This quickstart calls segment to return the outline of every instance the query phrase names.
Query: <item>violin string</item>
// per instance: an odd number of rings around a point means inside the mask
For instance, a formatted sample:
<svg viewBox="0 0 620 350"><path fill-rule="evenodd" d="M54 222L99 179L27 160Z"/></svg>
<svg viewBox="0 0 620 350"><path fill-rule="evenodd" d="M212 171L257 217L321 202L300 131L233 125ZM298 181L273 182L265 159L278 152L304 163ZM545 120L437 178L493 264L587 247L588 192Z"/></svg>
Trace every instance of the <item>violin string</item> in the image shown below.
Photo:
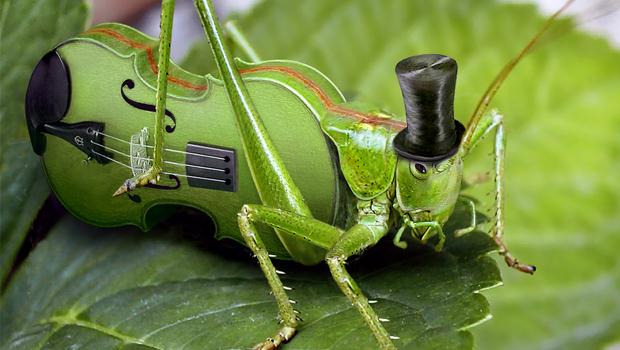
<svg viewBox="0 0 620 350"><path fill-rule="evenodd" d="M112 158L98 152L94 150L92 150L93 153L108 160L125 167L131 169L132 169L132 167L126 164L116 160Z"/></svg>
<svg viewBox="0 0 620 350"><path fill-rule="evenodd" d="M165 164L177 165L178 166L183 166L200 169L206 170L215 171L226 173L227 171L227 169L215 168L203 166L188 164L184 164L176 162L170 161L164 161Z"/></svg>
<svg viewBox="0 0 620 350"><path fill-rule="evenodd" d="M227 161L226 158L222 157L215 156L197 153L192 152L182 151L171 149L163 149L166 151L183 154L186 155L190 155L215 159L223 161ZM153 148L153 146L145 146L148 148Z"/></svg>
<svg viewBox="0 0 620 350"><path fill-rule="evenodd" d="M228 181L227 180L211 178L197 176L182 174L171 173L162 171L161 173L167 175L173 175L182 177L191 178L195 179L212 181L217 182L225 183Z"/></svg>
<svg viewBox="0 0 620 350"><path fill-rule="evenodd" d="M190 175L176 173L163 171L161 173L166 175L170 175L188 178L210 181L223 183L227 183L227 180L213 178L205 177ZM93 149L92 151L93 153L114 163L120 165L129 169L134 170L131 166L122 162L116 160ZM124 154L119 151L116 151L120 154Z"/></svg>
<svg viewBox="0 0 620 350"><path fill-rule="evenodd" d="M179 163L178 162L168 161L164 160L164 163L178 166L185 167L184 166L193 168L206 170L215 171L226 173L227 171L226 169L216 168L196 165ZM115 149L109 146L104 145L91 140L91 143L106 150L108 150L128 158L131 160L132 156L128 154ZM134 159L137 159L150 161L154 160L152 158L135 156Z"/></svg>
<svg viewBox="0 0 620 350"><path fill-rule="evenodd" d="M196 156L201 157L210 158L219 160L226 161L226 157L220 157L216 156L197 153L177 150L175 149L171 149L165 148L162 150L170 152ZM108 134L104 133L100 131L94 131L95 134L110 138L117 141L131 145L136 145L136 144ZM143 145L144 147L149 148L154 148L154 146L150 145Z"/></svg>
<svg viewBox="0 0 620 350"><path fill-rule="evenodd" d="M113 148L96 142L91 140L90 142L93 144L106 150L108 150L118 154L126 157L131 158L128 154L124 153ZM151 161L153 159L138 157L134 157L137 158L138 158Z"/></svg>

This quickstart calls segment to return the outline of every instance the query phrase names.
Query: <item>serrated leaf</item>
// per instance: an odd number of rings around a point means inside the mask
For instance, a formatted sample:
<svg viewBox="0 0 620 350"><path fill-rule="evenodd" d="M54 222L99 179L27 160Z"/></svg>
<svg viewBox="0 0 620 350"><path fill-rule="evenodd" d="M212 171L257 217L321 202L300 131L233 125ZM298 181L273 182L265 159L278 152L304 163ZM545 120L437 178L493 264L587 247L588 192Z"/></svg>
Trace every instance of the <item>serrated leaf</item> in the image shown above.
<svg viewBox="0 0 620 350"><path fill-rule="evenodd" d="M510 77L493 104L506 116L508 145L506 166L507 210L506 239L513 252L522 260L536 264L540 269L532 279L505 269L506 287L489 292L495 319L476 329L478 349L595 349L620 340L620 260L617 250L620 245L620 107L620 55L605 40L573 31L570 22L562 21L520 65ZM319 1L296 2L271 0L263 2L239 23L259 53L264 59L281 58L297 59L319 68L350 96L384 105L402 114L402 102L393 71L394 64L403 57L424 53L445 53L455 58L460 63L456 97L456 115L465 122L484 90L498 71L541 27L543 19L532 6L499 4L493 1L411 1L399 0L377 1ZM488 143L474 159L468 159L465 166L467 172L488 170L492 160L479 156L491 150Z"/></svg>
<svg viewBox="0 0 620 350"><path fill-rule="evenodd" d="M61 41L83 30L86 22L88 11L85 1L45 0L31 1L1 0L0 5L0 72L0 126L0 189L0 281L4 280L11 267L16 254L23 241L28 229L49 192L36 155L32 151L28 137L24 115L24 104L25 94L30 76L39 59Z"/></svg>
<svg viewBox="0 0 620 350"><path fill-rule="evenodd" d="M277 331L277 308L260 270L249 257L249 251L241 256L227 254L219 244L202 250L179 238L184 231L200 228L187 226L160 228L148 233L140 233L133 229L119 230L96 229L66 218L52 232L49 238L39 245L13 280L0 305L0 325L3 336L3 349L65 349L69 347L165 349L215 349L248 348ZM489 317L488 303L478 291L499 285L500 279L496 263L484 254L495 247L486 234L477 232L459 239L452 239L443 253L437 254L430 247L418 245L405 252L387 242L370 250L364 257L349 265L355 278L370 298L378 300L374 307L381 316L390 319L386 329L402 338L398 342L400 349L472 348L472 338L467 328ZM325 265L310 268L280 261L277 266L288 273L283 282L296 289L290 295L297 301L304 320L299 333L285 349L375 349L377 344L356 311L331 280ZM450 227L462 225L467 216L464 212Z"/></svg>

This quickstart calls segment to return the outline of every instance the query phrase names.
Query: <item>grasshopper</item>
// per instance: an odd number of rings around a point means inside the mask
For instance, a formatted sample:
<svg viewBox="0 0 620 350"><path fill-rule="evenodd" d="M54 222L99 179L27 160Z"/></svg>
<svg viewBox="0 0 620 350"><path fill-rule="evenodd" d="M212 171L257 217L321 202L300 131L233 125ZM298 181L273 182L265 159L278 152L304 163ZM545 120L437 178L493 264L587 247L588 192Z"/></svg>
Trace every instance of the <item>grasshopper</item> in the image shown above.
<svg viewBox="0 0 620 350"><path fill-rule="evenodd" d="M101 165L119 164L131 169L134 176L122 182L114 194L116 201L125 196L135 203L142 203L138 193L153 202L161 198L161 192L138 192L142 190L166 189L182 193L192 190L192 196L173 198L169 202L197 206L218 220L219 225L238 226L234 237L250 248L257 259L277 302L281 326L277 333L257 345L255 349L276 349L294 336L300 320L278 270L273 265L272 258L288 258L307 266L326 262L335 282L358 311L382 349L396 349L397 336L389 334L371 305L376 301L368 300L346 269L347 259L371 247L393 231L393 244L406 249L405 231L424 244L435 239L435 249L440 252L446 239L442 228L452 213L459 198L465 159L486 135L494 134L495 220L491 234L508 266L529 274L535 271L535 266L522 263L512 256L503 240L504 226L504 174L505 140L502 114L488 111L489 104L505 79L560 14L570 5L570 1L548 19L544 26L519 54L505 66L484 94L466 126L454 119L453 105L457 66L453 59L442 55L423 55L406 58L395 66L403 95L407 124L377 108L357 102L348 104L328 79L308 66L288 61L247 64L234 60L210 0L195 0L195 5L214 56L221 79L199 77L182 71L169 62L174 0L162 0L161 29L155 60L154 49L142 35L126 27L110 26L95 27L80 38L67 42L41 60L31 78L26 101L27 119L34 151L43 156L52 187L62 201L73 213L89 222L106 226L129 223L113 207L124 208L120 202L108 202L107 212L93 212L88 205L63 192L63 188L97 191L88 183L78 182L96 175L85 175L75 179L56 179L60 173L54 164L63 163L49 154L61 149L79 155L75 147L98 163L84 170L101 173ZM329 144L329 152L345 182L336 185L339 201L323 202L311 208L306 199L313 191L301 190L275 144L273 133L264 123L270 116L259 112L248 86L254 74L256 79L286 85L306 106ZM111 123L90 122L75 120L74 107L69 108L70 85L68 70L80 72L79 66L65 63L72 55L93 43L101 50L113 51L121 58L136 57L135 70L151 70L155 80L138 74L145 86L155 86L155 105L138 103L125 94L136 87L134 80L124 80L119 90L125 102L138 109L155 113L152 145L148 144L148 129L127 137L120 137L123 131ZM222 86L229 104L247 174L259 198L244 194L234 216L221 214L216 198L207 196L215 191L244 192L244 184L235 182L235 174L243 171L232 166L221 168L202 160L207 157L217 163L234 163L235 150L190 144L185 152L169 148L177 142L172 136L177 122L171 109L193 99L208 88L208 83ZM228 31L232 41L250 57L258 58L241 32L233 25ZM186 174L169 172L167 166L184 165L169 158L172 151L186 156ZM331 220L314 218L319 206L334 206ZM468 201L472 218L470 226L458 230L457 234L466 234L476 227L474 202ZM148 230L145 213L154 205L145 203L140 209L142 227ZM110 146L112 141L130 144L129 154ZM69 145L52 138L43 143L43 132L68 141ZM113 153L130 158L130 165L120 162ZM173 186L165 185L164 175L177 183ZM268 233L259 227L271 227L275 232ZM195 192L197 187L207 188L209 192ZM112 217L107 222L101 217L107 213ZM329 170L313 169L315 175ZM175 125L164 125L169 117Z"/></svg>

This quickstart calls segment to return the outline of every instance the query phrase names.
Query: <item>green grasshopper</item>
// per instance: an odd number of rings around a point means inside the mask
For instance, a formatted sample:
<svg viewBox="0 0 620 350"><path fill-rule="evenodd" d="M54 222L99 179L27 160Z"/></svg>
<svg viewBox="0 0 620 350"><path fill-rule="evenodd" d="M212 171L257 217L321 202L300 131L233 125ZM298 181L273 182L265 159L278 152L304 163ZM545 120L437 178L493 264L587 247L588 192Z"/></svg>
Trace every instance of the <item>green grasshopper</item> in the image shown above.
<svg viewBox="0 0 620 350"><path fill-rule="evenodd" d="M389 334L371 304L345 268L347 259L364 251L394 231L393 244L406 249L405 231L424 244L435 238L435 249L440 252L446 238L442 229L459 200L464 160L486 135L494 133L495 220L491 234L508 266L532 274L536 267L518 262L510 253L504 242L504 172L505 140L502 115L488 111L489 104L508 75L571 1L550 17L543 28L492 82L465 127L453 118L453 105L457 66L455 60L438 54L408 57L397 64L396 71L404 97L407 124L374 107L357 102L347 103L334 85L318 71L297 62L283 61L244 63L233 59L210 0L195 0L195 4L213 53L221 80L189 74L169 62L174 0L162 0L160 39L157 45L133 29L118 25L103 25L63 44L42 59L32 76L26 101L27 119L33 147L42 157L53 190L72 213L91 223L108 226L132 223L147 229L157 220L150 210L160 203L195 206L211 216L220 229L253 250L277 302L281 326L276 334L257 345L255 349L274 349L293 338L300 321L288 292L271 258L291 259L307 266L326 262L337 285L356 308L382 349L394 349L397 336ZM298 135L301 142L309 142L329 154L324 163L281 154L276 144L282 135L266 126L274 120L262 110L284 108L294 103L269 102L257 109L259 98L251 96L265 90L268 84L285 87L286 96L295 100L319 132L308 136ZM187 143L185 151L177 149L195 134L189 127L173 134L182 108L192 114L216 112L231 116L221 133L230 128L237 139L224 147ZM299 186L293 178L325 177L327 173L344 176L333 188ZM128 110L105 102L114 113L105 113L81 101L108 100L100 86L114 86L112 97ZM258 62L257 56L237 27L231 26L227 32L235 44ZM85 153L90 157L79 176L68 178L64 170ZM152 146L140 116L144 111L155 112ZM110 191L109 178L126 177L126 167L134 174L115 191ZM471 226L458 230L456 235L471 232L476 225L474 202L468 201L472 218ZM137 96L145 96L156 90L155 105L137 102ZM82 71L108 69L98 74L96 83ZM89 179L100 177L107 166L101 185L94 188ZM113 145L114 141L131 147L127 153ZM185 166L185 173L168 171L172 166ZM85 57L98 58L97 67L92 67ZM204 139L226 143L212 133ZM121 80L122 74L136 74L138 78ZM236 153L242 153L245 161L236 165ZM84 204L85 194L98 200ZM338 169L320 168L333 163ZM274 91L269 97L285 98ZM210 102L207 109L196 104ZM129 98L130 89L138 94ZM43 133L57 137L45 139ZM168 117L174 124L165 126ZM291 121L301 118L290 114ZM174 154L186 157L184 162Z"/></svg>

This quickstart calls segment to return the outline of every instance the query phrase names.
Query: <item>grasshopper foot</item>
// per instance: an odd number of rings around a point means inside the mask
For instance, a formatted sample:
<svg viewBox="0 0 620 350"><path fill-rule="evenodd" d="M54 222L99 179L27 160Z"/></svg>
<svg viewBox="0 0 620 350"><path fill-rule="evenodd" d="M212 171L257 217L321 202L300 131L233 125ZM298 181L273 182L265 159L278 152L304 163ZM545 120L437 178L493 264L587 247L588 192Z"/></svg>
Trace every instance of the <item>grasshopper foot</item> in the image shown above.
<svg viewBox="0 0 620 350"><path fill-rule="evenodd" d="M135 189L136 185L134 179L126 179L123 184L114 192L113 197L116 197Z"/></svg>
<svg viewBox="0 0 620 350"><path fill-rule="evenodd" d="M496 235L493 238L498 245L500 249L499 250L499 254L504 257L506 264L510 267L522 272L527 273L533 275L536 270L536 266L521 263L515 258L511 255L501 238Z"/></svg>
<svg viewBox="0 0 620 350"><path fill-rule="evenodd" d="M434 248L435 252L441 252L443 249L444 245L444 241L439 241L437 245L436 244Z"/></svg>
<svg viewBox="0 0 620 350"><path fill-rule="evenodd" d="M157 169L152 167L145 172L130 179L125 180L123 184L114 192L113 197L119 196L132 190L138 187L143 187L149 184L156 184L160 177L161 169Z"/></svg>
<svg viewBox="0 0 620 350"><path fill-rule="evenodd" d="M533 275L536 270L536 266L532 265L524 264L520 263L517 259L515 259L510 255L508 254L504 256L504 259L508 266L515 269L520 271L526 273Z"/></svg>
<svg viewBox="0 0 620 350"><path fill-rule="evenodd" d="M295 335L296 329L289 326L285 326L277 333L275 337L269 338L263 342L256 345L253 349L256 350L274 350L278 348L282 344L287 342Z"/></svg>

